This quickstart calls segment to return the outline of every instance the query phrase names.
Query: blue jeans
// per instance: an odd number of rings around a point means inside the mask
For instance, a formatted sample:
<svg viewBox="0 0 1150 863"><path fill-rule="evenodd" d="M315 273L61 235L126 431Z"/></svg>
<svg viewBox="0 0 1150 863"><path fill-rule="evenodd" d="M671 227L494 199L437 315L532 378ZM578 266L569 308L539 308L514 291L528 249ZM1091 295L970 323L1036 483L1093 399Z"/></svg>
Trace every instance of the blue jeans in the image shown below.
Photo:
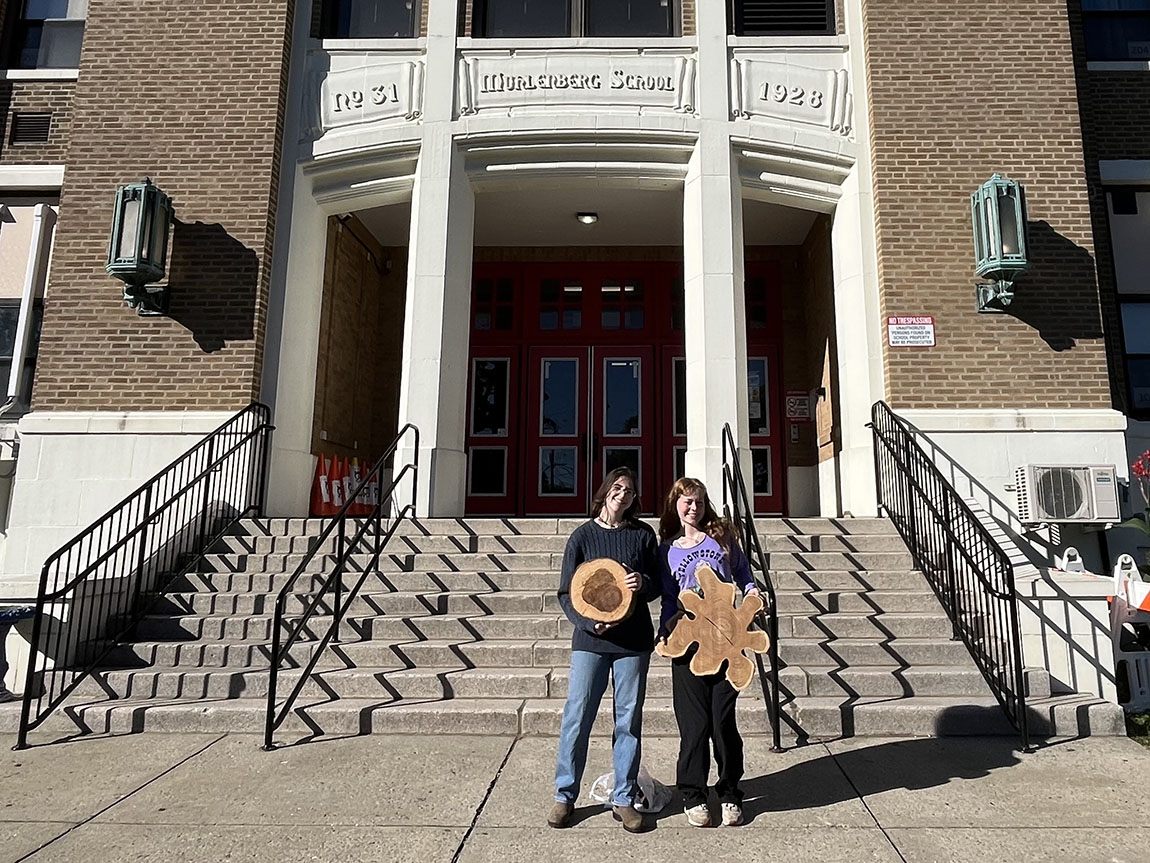
<svg viewBox="0 0 1150 863"><path fill-rule="evenodd" d="M572 651L569 690L562 720L555 780L557 801L575 804L585 766L591 729L608 682L609 673L613 678L614 725L613 740L613 764L615 783L611 805L631 806L638 795L637 779L640 765L642 712L650 655L623 655L601 654L584 651Z"/></svg>

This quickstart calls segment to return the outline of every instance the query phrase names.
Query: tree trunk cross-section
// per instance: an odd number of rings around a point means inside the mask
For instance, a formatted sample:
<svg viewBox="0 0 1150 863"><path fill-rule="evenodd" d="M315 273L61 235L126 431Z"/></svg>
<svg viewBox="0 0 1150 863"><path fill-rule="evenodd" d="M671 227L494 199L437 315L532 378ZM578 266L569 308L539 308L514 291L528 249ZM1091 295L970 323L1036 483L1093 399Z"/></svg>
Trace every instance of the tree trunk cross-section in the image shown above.
<svg viewBox="0 0 1150 863"><path fill-rule="evenodd" d="M572 579L570 594L573 607L581 616L597 622L617 623L627 618L633 609L635 594L625 586L627 571L622 565L608 558L598 558L583 563L576 570Z"/></svg>
<svg viewBox="0 0 1150 863"><path fill-rule="evenodd" d="M699 647L690 663L690 670L697 676L715 675L727 661L726 678L736 690L742 691L752 681L755 666L743 651L767 652L770 640L765 632L748 629L763 606L762 599L756 595L746 597L737 609L734 604L736 589L734 584L721 581L710 567L701 564L696 570L696 577L703 592L702 596L691 590L680 592L679 599L687 614L680 616L664 647L659 645L656 650L660 655L674 658L683 656L695 642Z"/></svg>

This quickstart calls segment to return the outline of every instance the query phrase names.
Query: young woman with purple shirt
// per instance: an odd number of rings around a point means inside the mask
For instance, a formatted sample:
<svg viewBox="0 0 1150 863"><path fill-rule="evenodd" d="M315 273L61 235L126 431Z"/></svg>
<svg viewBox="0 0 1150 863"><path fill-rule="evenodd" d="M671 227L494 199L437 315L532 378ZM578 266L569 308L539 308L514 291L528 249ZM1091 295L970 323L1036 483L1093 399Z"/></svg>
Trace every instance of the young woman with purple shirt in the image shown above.
<svg viewBox="0 0 1150 863"><path fill-rule="evenodd" d="M694 650L672 661L673 704L681 739L675 777L690 825L701 827L712 826L707 801L707 780L710 764L709 741L712 736L718 777L715 789L721 803L723 826L737 826L743 822L741 780L743 773L743 743L736 724L735 706L738 693L725 678L725 669L705 677L696 676L688 669ZM665 640L680 609L678 597L682 590L699 590L695 570L701 563L711 567L721 580L737 584L746 596L759 593L733 527L712 510L704 484L694 478L680 478L672 487L660 520L659 555L663 593L658 640Z"/></svg>

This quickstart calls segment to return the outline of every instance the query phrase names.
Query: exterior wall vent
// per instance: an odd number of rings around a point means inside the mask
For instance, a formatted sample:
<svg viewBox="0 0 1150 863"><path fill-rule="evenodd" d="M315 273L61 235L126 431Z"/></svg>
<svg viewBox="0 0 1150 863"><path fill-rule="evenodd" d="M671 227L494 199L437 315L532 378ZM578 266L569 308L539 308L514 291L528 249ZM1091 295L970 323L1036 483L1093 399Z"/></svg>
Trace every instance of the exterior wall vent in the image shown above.
<svg viewBox="0 0 1150 863"><path fill-rule="evenodd" d="M13 115L11 134L11 144L40 144L48 142L50 135L52 114L47 112L41 113L22 113L18 112Z"/></svg>
<svg viewBox="0 0 1150 863"><path fill-rule="evenodd" d="M1057 466L1027 465L1016 469L1015 483L1020 521L1025 524L1056 522L1115 522L1120 520L1116 472L1114 465Z"/></svg>
<svg viewBox="0 0 1150 863"><path fill-rule="evenodd" d="M776 0L729 0L732 29L735 35L742 36L797 34L831 34L835 33L834 0L791 0L782 4Z"/></svg>

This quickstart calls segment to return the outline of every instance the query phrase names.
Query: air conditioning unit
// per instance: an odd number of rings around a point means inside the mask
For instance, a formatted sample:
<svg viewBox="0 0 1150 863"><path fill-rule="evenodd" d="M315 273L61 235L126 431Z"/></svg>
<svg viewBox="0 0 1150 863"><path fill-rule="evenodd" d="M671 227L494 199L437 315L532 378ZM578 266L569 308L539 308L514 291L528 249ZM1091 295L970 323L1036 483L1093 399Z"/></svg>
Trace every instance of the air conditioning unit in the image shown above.
<svg viewBox="0 0 1150 863"><path fill-rule="evenodd" d="M1059 466L1041 465L1027 465L1016 469L1015 483L1020 521L1026 525L1048 522L1115 522L1120 520L1116 468L1112 465Z"/></svg>

